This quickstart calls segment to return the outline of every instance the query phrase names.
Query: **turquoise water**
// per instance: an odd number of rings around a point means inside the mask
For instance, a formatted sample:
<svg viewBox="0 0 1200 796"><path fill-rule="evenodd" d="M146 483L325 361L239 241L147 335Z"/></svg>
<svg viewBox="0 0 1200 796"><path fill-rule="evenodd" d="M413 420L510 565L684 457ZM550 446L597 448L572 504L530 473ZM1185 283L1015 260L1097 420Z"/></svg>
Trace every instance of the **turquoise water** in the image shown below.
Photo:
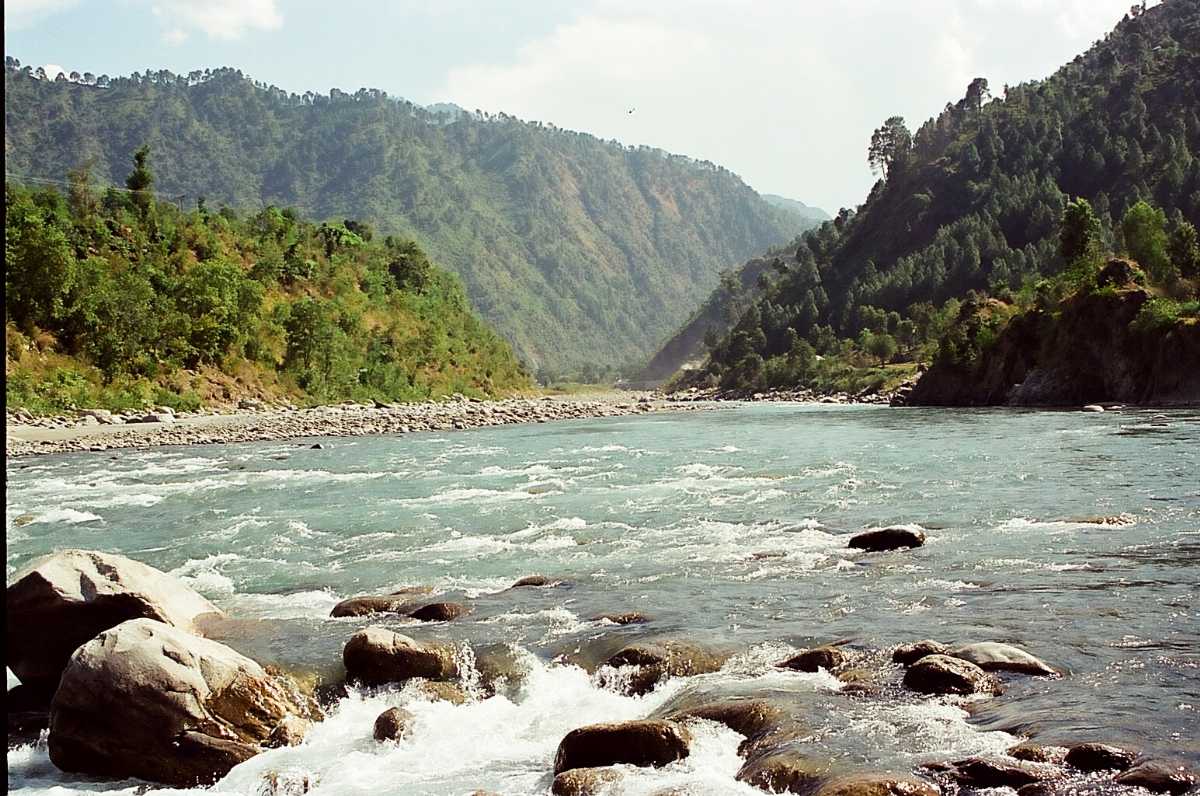
<svg viewBox="0 0 1200 796"><path fill-rule="evenodd" d="M302 748L272 751L238 767L216 791L253 794L264 771L311 772L321 793L375 793L378 782L393 781L404 793L547 792L553 750L565 732L585 722L646 715L691 689L802 695L816 748L860 765L891 767L1004 748L1020 735L1046 742L1089 739L1123 742L1200 762L1200 620L1200 417L1193 411L1083 413L739 404L711 411L376 438L250 444L17 460L8 464L7 573L57 547L83 547L123 553L179 575L236 618L213 632L259 659L336 674L342 643L365 619L328 619L329 609L343 597L425 583L474 607L468 618L424 627L383 620L413 635L515 649L527 673L518 690L468 705L418 704L422 731L398 747L379 749L370 738L372 718L386 705L412 703L412 693L352 694ZM778 673L770 665L795 648L843 638L865 651L926 637L952 642L995 640L1017 643L1068 673L1058 680L1015 678L1002 698L961 704L889 692L873 700L850 700L827 674ZM694 681L674 681L642 699L611 694L580 668L639 635L679 637L728 646L738 653L724 671ZM694 792L756 792L735 783L737 735L711 728L688 760L658 772L630 772L626 793L680 784ZM9 751L9 789L23 793L133 786L81 783L54 772L40 746ZM870 556L846 549L846 535L871 525L920 524L930 540L919 550ZM600 613L632 610L652 616L647 625L619 627L593 619ZM517 578L534 572L566 580L556 588L504 590Z"/></svg>

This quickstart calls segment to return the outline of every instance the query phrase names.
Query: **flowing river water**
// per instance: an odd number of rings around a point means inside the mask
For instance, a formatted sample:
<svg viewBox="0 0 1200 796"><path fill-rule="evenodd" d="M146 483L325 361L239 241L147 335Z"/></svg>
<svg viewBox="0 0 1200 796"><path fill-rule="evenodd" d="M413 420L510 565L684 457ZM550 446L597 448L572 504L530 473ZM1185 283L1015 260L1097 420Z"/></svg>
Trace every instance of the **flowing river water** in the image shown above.
<svg viewBox="0 0 1200 796"><path fill-rule="evenodd" d="M478 788L509 794L547 793L555 748L568 731L583 724L658 714L699 694L764 694L787 701L811 730L810 748L854 768L908 770L920 763L1002 751L1024 736L1044 743L1102 739L1200 763L1200 417L1194 411L1036 412L745 404L701 412L399 436L251 444L21 459L8 462L7 574L60 547L116 551L178 575L230 614L215 635L256 659L337 678L343 642L369 623L507 654L514 672L507 689L462 705L426 701L412 689L349 692L300 746L267 752L239 766L205 794L256 794L268 773L311 780L314 794L467 794ZM773 665L800 647L843 639L886 674L888 646L925 637L950 642L1001 641L1019 644L1066 673L1060 678L1012 677L1000 698L925 698L888 686L877 696L850 695L833 676L778 670ZM644 697L623 696L588 670L622 644L638 638L672 638L725 646L736 653L719 673L668 681ZM739 735L716 724L697 728L691 756L662 769L628 770L620 792L762 793L736 781ZM419 584L472 606L470 615L448 623L420 624L401 618L329 618L341 598ZM139 782L101 782L57 772L40 742L8 750L11 793L141 792ZM871 555L846 548L848 534L873 525L922 525L929 539L923 548ZM417 716L413 733L396 745L372 740L373 717L389 705L404 705ZM565 581L559 587L510 589L513 580L536 572ZM651 622L620 627L595 616L642 611Z"/></svg>

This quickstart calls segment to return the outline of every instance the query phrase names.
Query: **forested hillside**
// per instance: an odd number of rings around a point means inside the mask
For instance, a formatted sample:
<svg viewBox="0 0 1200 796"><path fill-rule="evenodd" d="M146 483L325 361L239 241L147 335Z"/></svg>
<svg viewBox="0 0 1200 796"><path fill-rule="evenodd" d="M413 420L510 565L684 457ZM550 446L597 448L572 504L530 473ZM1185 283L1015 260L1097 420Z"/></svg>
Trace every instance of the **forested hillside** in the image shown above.
<svg viewBox="0 0 1200 796"><path fill-rule="evenodd" d="M6 183L5 266L6 310L6 394L8 407L47 411L92 407L133 408L152 403L192 409L203 403L227 403L246 397L325 402L344 399L417 400L455 393L494 395L529 388L529 380L508 345L473 314L457 277L435 267L413 241L375 233L368 224L351 221L317 224L301 220L294 211L269 206L251 214L202 207L185 210L153 197L154 178L145 148L140 150L125 189L96 190L85 172L72 172L66 191Z"/></svg>
<svg viewBox="0 0 1200 796"><path fill-rule="evenodd" d="M984 78L973 80L963 97L911 134L902 118L888 119L873 135L867 157L882 176L862 205L805 234L783 270L715 347L705 374L709 382L748 388L799 378L788 364L816 355L855 355L884 361L913 352L943 331L958 309L945 305L975 290L1003 296L1063 270L1068 262L1060 250L1059 223L1072 196L1090 199L1099 227L1097 245L1106 251L1129 251L1136 242L1125 240L1121 222L1141 199L1165 211L1159 234L1180 240L1200 216L1200 1L1169 0L1151 10L1125 18L1109 36L1046 80L992 90ZM1146 264L1155 283L1172 285L1182 276L1173 260Z"/></svg>
<svg viewBox="0 0 1200 796"><path fill-rule="evenodd" d="M717 284L719 271L791 238L810 224L793 212L772 207L735 175L715 165L645 147L635 149L538 122L525 122L505 115L455 114L428 110L373 90L297 95L255 82L231 68L177 75L161 70L115 79L85 75L48 81L9 58L5 72L5 150L9 174L55 179L86 162L99 177L120 183L132 151L145 142L155 155L160 189L190 208L203 196L210 207L260 208L266 205L292 206L315 220L360 219L385 232L415 239L438 262L461 275L474 306L506 336L534 371L595 377L612 368L643 362Z"/></svg>

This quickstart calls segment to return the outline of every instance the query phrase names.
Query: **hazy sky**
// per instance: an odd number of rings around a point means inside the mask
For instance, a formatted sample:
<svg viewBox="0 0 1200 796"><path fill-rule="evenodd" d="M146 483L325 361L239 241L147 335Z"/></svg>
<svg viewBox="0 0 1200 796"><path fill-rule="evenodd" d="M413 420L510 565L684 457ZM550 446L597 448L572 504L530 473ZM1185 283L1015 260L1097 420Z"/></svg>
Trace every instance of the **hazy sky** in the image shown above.
<svg viewBox="0 0 1200 796"><path fill-rule="evenodd" d="M889 115L904 115L913 129L962 93L973 76L986 76L997 94L1008 84L1045 76L1105 34L1127 10L1132 0L756 0L526 0L522 2L366 0L5 0L5 52L25 63L115 75L159 67L177 72L228 65L291 91L375 88L422 103L442 101L539 120L632 144L647 144L723 164L760 191L782 194L833 211L860 203L873 181L864 154L873 128Z"/></svg>

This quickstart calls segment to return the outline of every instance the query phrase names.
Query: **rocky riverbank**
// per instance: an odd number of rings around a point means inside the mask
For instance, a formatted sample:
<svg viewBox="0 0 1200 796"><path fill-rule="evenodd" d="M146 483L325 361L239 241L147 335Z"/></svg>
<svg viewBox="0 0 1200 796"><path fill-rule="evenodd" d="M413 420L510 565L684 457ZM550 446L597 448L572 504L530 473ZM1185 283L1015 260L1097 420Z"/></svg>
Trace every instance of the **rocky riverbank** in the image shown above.
<svg viewBox="0 0 1200 796"><path fill-rule="evenodd" d="M305 438L397 434L425 431L445 431L523 423L541 423L560 420L614 417L704 408L663 400L648 393L617 393L580 397L517 398L486 402L459 396L452 400L413 404L344 404L314 408L245 406L232 415L208 412L176 413L165 407L122 415L100 410L86 410L73 416L35 418L19 411L7 413L6 454L11 456L152 447L166 445L220 444Z"/></svg>
<svg viewBox="0 0 1200 796"><path fill-rule="evenodd" d="M420 689L425 699L462 706L528 687L526 670L513 655L455 639L454 620L472 613L471 604L436 602L431 587L354 599L370 612L334 610L333 616L361 618L347 629L338 672L324 679L262 665L216 639L211 631L237 621L170 576L123 556L68 549L39 560L12 577L7 600L7 662L23 683L9 693L11 744L14 704L21 705L19 735L35 734L45 728L50 760L64 771L114 778L132 777L183 787L211 783L268 748L297 745L349 695ZM1197 786L1196 774L1185 763L1146 756L1130 746L1085 741L1046 745L1025 741L994 753L966 757L927 755L907 766L878 769L825 753L812 733L804 695L770 687L770 678L739 679L716 686L707 675L747 663L728 642L717 645L653 629L654 618L642 615L627 623L612 621L610 629L575 651L568 663L586 668L598 686L621 694L647 694L678 678L695 682L649 712L609 722L578 724L563 736L542 780L554 795L603 793L640 769L660 768L689 757L708 726L720 725L741 736L737 780L766 792L847 796L974 794L1005 787L1029 796L1111 792L1187 793ZM777 677L799 672L827 675L830 690L848 711L866 702L912 705L972 704L997 699L1037 677L1050 689L1066 673L1014 644L990 641L949 644L926 639L882 650L840 639L765 662ZM391 744L432 731L401 706L361 717L363 743ZM926 541L916 527L868 529L849 539L849 546L901 555ZM315 773L298 783L267 770L257 793L303 793L320 784ZM517 598L533 589L568 594L570 585L552 578L527 576L503 592ZM438 638L425 637L424 626L433 623L442 630ZM196 698L174 700L176 691Z"/></svg>

